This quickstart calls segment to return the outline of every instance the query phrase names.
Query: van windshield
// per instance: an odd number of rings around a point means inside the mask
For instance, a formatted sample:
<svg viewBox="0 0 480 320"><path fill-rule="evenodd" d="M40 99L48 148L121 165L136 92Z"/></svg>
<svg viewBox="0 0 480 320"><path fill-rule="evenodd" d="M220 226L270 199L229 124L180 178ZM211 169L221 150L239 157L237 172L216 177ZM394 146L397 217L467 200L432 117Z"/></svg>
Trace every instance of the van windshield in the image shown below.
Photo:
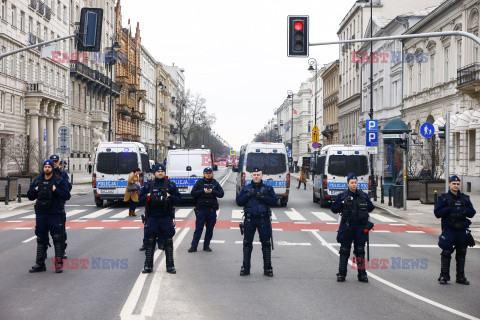
<svg viewBox="0 0 480 320"><path fill-rule="evenodd" d="M337 176L347 176L351 172L358 176L367 175L369 171L368 164L368 160L367 156L361 155L349 155L351 156L343 155L333 155L329 157L328 164L328 173Z"/></svg>
<svg viewBox="0 0 480 320"><path fill-rule="evenodd" d="M131 172L138 167L138 158L136 153L131 152L127 152L117 153L110 152L106 153L99 153L97 163L97 170L99 173L110 174L127 174Z"/></svg>
<svg viewBox="0 0 480 320"><path fill-rule="evenodd" d="M246 172L252 172L256 168L261 169L263 174L280 174L286 172L286 162L284 154L272 153L251 153L247 155L247 159Z"/></svg>

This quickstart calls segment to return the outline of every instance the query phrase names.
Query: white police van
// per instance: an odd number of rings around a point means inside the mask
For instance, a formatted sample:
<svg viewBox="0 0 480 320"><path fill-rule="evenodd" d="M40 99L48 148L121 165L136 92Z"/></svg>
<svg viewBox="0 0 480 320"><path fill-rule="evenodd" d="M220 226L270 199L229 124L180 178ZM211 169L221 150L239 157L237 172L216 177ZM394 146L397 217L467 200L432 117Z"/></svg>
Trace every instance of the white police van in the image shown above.
<svg viewBox="0 0 480 320"><path fill-rule="evenodd" d="M210 149L178 149L174 150L169 150L167 156L166 172L167 178L175 183L179 191L182 195L182 199L192 199L191 192L192 188L198 179L203 178L203 171L205 167L210 167L214 170L218 169L213 164L213 158Z"/></svg>
<svg viewBox="0 0 480 320"><path fill-rule="evenodd" d="M92 184L95 203L98 207L103 206L104 200L112 201L117 200L123 200L127 185L129 174L138 167L141 171L140 178L140 183L143 183L144 178L149 178L150 168L149 156L144 145L136 142L122 142L101 142L96 149L92 179Z"/></svg>
<svg viewBox="0 0 480 320"><path fill-rule="evenodd" d="M290 173L287 164L287 152L284 144L280 143L257 142L253 142L248 144L245 148L241 150L239 165L239 172L237 178L236 191L237 195L243 187L251 182L251 172L256 168L261 169L263 174L263 181L274 188L275 193L280 202L281 206L285 207L288 202L290 183Z"/></svg>
<svg viewBox="0 0 480 320"><path fill-rule="evenodd" d="M372 182L370 171L369 154L366 147L361 145L329 145L322 148L319 154L317 161L315 165L313 195L313 202L320 202L321 207L325 207L334 201L337 195L343 192L347 189L347 177L350 172L354 172L358 179L358 188L367 193L371 192Z"/></svg>

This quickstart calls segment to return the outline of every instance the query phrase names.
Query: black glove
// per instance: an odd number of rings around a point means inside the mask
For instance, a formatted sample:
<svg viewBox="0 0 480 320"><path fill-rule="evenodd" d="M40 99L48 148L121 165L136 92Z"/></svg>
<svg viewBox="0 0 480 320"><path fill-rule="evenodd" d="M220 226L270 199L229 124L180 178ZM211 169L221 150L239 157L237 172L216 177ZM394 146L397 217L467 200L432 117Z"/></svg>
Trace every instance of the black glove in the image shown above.
<svg viewBox="0 0 480 320"><path fill-rule="evenodd" d="M264 196L260 193L258 193L255 195L256 199L261 200L263 200Z"/></svg>
<svg viewBox="0 0 480 320"><path fill-rule="evenodd" d="M257 193L255 189L253 189L249 191L248 196L251 197L255 196Z"/></svg>

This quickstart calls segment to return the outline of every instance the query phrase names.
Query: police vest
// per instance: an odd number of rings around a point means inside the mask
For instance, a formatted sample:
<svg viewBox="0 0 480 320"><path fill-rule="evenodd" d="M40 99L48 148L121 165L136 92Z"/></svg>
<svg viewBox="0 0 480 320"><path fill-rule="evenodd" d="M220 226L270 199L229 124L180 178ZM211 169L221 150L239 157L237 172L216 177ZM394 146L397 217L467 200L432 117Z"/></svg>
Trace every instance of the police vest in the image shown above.
<svg viewBox="0 0 480 320"><path fill-rule="evenodd" d="M36 204L37 208L41 210L48 210L52 208L53 204L53 186L57 180L59 178L55 175L53 175L53 177L48 180L45 180L44 177L41 178L38 187L38 192Z"/></svg>
<svg viewBox="0 0 480 320"><path fill-rule="evenodd" d="M150 181L149 184L150 192L150 196L148 200L148 205L149 209L154 208L158 208L163 211L169 211L173 209L173 205L171 201L167 197L169 181L165 179L162 187L158 187L154 185L154 181Z"/></svg>
<svg viewBox="0 0 480 320"><path fill-rule="evenodd" d="M203 193L198 199L196 205L198 209L199 206L202 207L208 208L212 210L218 210L219 207L216 198L213 193ZM215 186L216 182L215 178L210 180L212 181L208 182L204 179L200 179L202 180L198 180L198 187L202 190L207 187L211 187L213 191Z"/></svg>
<svg viewBox="0 0 480 320"><path fill-rule="evenodd" d="M257 199L254 197L248 200L244 207L245 216L248 218L251 217L260 217L269 216L271 211L269 207L262 201ZM262 184L258 191L265 196L268 195L268 190L266 185ZM255 187L251 184L246 187L246 193L249 193Z"/></svg>
<svg viewBox="0 0 480 320"><path fill-rule="evenodd" d="M449 225L453 230L461 230L467 228L466 211L465 196L462 192L459 199L454 198L451 194L445 194L448 201L449 207L450 208Z"/></svg>
<svg viewBox="0 0 480 320"><path fill-rule="evenodd" d="M369 218L368 210L368 205L366 201L365 196L361 193L357 193L356 202L354 196L345 191L344 194L344 201L342 215L344 219L351 220L364 220Z"/></svg>

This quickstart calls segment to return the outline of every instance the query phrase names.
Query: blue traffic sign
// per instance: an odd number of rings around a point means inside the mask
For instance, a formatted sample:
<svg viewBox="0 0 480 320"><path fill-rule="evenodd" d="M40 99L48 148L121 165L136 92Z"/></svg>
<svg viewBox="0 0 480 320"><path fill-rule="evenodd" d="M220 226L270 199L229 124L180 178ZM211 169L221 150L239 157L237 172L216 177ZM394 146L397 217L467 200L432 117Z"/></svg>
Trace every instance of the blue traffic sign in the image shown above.
<svg viewBox="0 0 480 320"><path fill-rule="evenodd" d="M378 120L366 120L366 132L378 132Z"/></svg>
<svg viewBox="0 0 480 320"><path fill-rule="evenodd" d="M366 132L366 146L370 147L374 147L378 146L378 132Z"/></svg>
<svg viewBox="0 0 480 320"><path fill-rule="evenodd" d="M420 131L422 136L426 138L430 138L434 135L435 131L433 124L429 123L425 123L421 126Z"/></svg>
<svg viewBox="0 0 480 320"><path fill-rule="evenodd" d="M312 146L314 149L318 149L319 147L319 143L318 142L314 142L312 145Z"/></svg>

